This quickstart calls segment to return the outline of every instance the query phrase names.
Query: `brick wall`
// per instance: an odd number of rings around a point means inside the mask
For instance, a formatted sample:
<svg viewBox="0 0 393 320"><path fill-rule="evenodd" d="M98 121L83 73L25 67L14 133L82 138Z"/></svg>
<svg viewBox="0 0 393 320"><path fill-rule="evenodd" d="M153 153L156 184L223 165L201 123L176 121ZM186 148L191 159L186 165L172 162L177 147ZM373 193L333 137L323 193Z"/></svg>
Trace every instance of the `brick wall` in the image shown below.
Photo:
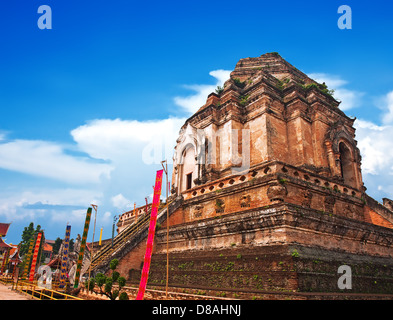
<svg viewBox="0 0 393 320"><path fill-rule="evenodd" d="M376 213L375 211L368 207L366 207L365 210L365 220L366 222L374 224L380 226L393 229L393 224L387 220L383 218L380 214Z"/></svg>
<svg viewBox="0 0 393 320"><path fill-rule="evenodd" d="M129 278L131 272L133 272L140 276L140 273L142 269L144 259L146 250L146 240L142 240L132 251L127 254L120 260L116 270L123 276L127 279ZM155 242L153 248L153 253L155 250Z"/></svg>

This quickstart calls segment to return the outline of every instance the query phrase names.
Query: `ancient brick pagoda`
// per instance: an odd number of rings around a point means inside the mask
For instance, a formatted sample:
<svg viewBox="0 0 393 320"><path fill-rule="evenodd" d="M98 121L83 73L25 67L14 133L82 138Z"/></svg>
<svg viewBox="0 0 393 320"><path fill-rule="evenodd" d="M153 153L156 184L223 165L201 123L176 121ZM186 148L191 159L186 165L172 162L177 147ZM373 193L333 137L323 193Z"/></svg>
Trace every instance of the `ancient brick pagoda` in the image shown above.
<svg viewBox="0 0 393 320"><path fill-rule="evenodd" d="M254 296L268 292L340 292L337 286L339 265L349 265L352 269L352 289L346 292L393 294L393 220L392 201L384 198L384 206L368 196L362 181L361 158L355 137L354 120L344 114L325 84L319 84L287 62L278 53L268 53L259 57L241 59L222 88L209 95L205 105L189 118L182 127L175 147L169 223L169 246L170 258L169 285L173 286L249 293ZM150 284L161 284L166 277L166 220L157 234L149 279ZM138 282L144 253L145 243L144 239L121 257L120 270L129 273L129 280Z"/></svg>

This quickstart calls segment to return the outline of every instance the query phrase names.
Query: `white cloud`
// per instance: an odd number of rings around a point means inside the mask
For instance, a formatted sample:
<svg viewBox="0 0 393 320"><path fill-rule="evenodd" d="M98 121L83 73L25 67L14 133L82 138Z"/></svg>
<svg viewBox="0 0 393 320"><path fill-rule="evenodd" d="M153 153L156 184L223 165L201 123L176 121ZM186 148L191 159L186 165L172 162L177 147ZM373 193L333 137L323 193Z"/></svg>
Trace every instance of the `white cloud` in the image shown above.
<svg viewBox="0 0 393 320"><path fill-rule="evenodd" d="M181 127L185 123L186 118L168 118L168 119L144 121L113 119L115 120L107 119L93 120L84 125L72 130L71 134L76 142L79 149L94 158L109 160L114 164L124 163L125 160L134 162L138 159L141 160L145 156L144 163L149 164L153 163L158 164L164 159L171 159L173 155L173 149ZM146 159L153 156L155 162ZM154 150L155 154L151 154Z"/></svg>
<svg viewBox="0 0 393 320"><path fill-rule="evenodd" d="M104 159L110 162L115 168L111 173L111 178L102 187L108 195L106 201L106 209L118 214L131 209L135 201L138 207L144 203L146 198L151 192L156 170L161 169L161 161L165 159L168 161L168 169L171 174L171 166L174 148L181 126L185 123L186 118L168 118L168 119L145 121L114 119L102 119L90 121L86 124L75 129L71 133L77 145L78 150L86 153L94 158Z"/></svg>
<svg viewBox="0 0 393 320"><path fill-rule="evenodd" d="M112 213L108 211L106 211L103 215L103 220L105 221L109 221L112 216Z"/></svg>
<svg viewBox="0 0 393 320"><path fill-rule="evenodd" d="M356 131L356 137L362 157L362 167L363 179L367 188L369 193L378 193L379 196L393 198L393 184L388 177L393 175L393 139L391 138L393 135L393 90L379 100L384 102L380 109L383 110L382 119L383 126L361 119L357 119L354 124Z"/></svg>
<svg viewBox="0 0 393 320"><path fill-rule="evenodd" d="M339 76L323 73L309 73L308 76L318 82L321 83L325 82L329 89L335 90L333 95L336 99L341 100L340 109L344 111L357 107L361 104L361 99L365 94L362 92L346 89L348 88L343 87L349 83L345 80L341 79Z"/></svg>
<svg viewBox="0 0 393 320"><path fill-rule="evenodd" d="M58 144L50 142L37 140L16 140L4 143L0 143L0 168L58 180L69 183L98 183L102 177L109 178L110 173L113 168L109 164L97 163L86 157L78 157L69 155L65 153L65 148Z"/></svg>
<svg viewBox="0 0 393 320"><path fill-rule="evenodd" d="M225 70L214 70L208 74L212 76L217 80L216 84L212 85L184 85L185 88L197 93L195 94L184 97L180 97L178 96L174 98L174 102L188 112L188 113L193 114L201 107L206 103L207 96L211 93L214 92L217 86L222 86L225 81L229 79L231 71Z"/></svg>
<svg viewBox="0 0 393 320"><path fill-rule="evenodd" d="M10 221L25 220L29 219L34 220L40 217L44 217L48 221L82 221L87 208L92 203L99 203L103 196L102 192L89 189L55 188L42 188L38 190L20 190L13 192L3 192L0 197L0 214L1 220ZM78 206L85 209L76 209Z"/></svg>
<svg viewBox="0 0 393 320"><path fill-rule="evenodd" d="M217 69L219 70L214 70L209 73L209 75L210 75L217 79L218 81L217 85L218 85L222 86L226 80L227 81L230 77L230 73L233 71L229 70Z"/></svg>
<svg viewBox="0 0 393 320"><path fill-rule="evenodd" d="M42 188L35 190L3 191L0 195L0 221L8 222L12 222L12 233L16 244L20 241L19 235L22 233L23 227L27 226L30 222L34 222L35 226L40 225L44 229L46 238L54 240L58 237L63 237L66 225L71 224L71 237L75 238L78 234L82 234L86 215L87 209L93 203L98 205L97 221L97 226L106 226L106 233L110 233L112 229L112 214L104 209L102 205L105 199L105 196L102 191L89 189L55 188ZM93 232L93 223L91 223L87 241L91 241Z"/></svg>
<svg viewBox="0 0 393 320"><path fill-rule="evenodd" d="M37 140L15 140L5 142L5 134L0 133L0 168L53 179L68 183L98 183L105 179L110 179L113 171L117 169L129 160L136 164L136 159L143 160L143 164L159 164L162 159L172 160L173 151L179 131L187 118L169 118L165 119L144 121L115 119L96 119L71 131L78 150L90 156L92 158L67 154L67 148L63 145L53 142ZM222 70L216 70L208 73L217 80L216 85L195 85L187 87L197 92L196 95L185 97L175 97L176 102L191 113L198 109L205 103L207 95L214 91L217 85L222 85L229 77L230 71ZM109 163L98 162L97 159L104 160Z"/></svg>
<svg viewBox="0 0 393 320"><path fill-rule="evenodd" d="M387 174L393 174L393 151L393 141L391 138L393 135L393 126L379 126L366 120L357 119L354 125L356 129L356 139L358 140L358 144L362 157L362 170L363 174L368 174L385 176Z"/></svg>
<svg viewBox="0 0 393 320"><path fill-rule="evenodd" d="M387 112L383 115L383 119L382 120L384 124L393 124L393 91L390 91L383 99L385 106L385 110Z"/></svg>
<svg viewBox="0 0 393 320"><path fill-rule="evenodd" d="M356 129L356 137L362 157L362 169L363 175L370 175L375 176L374 179L378 179L378 190L388 190L393 191L393 184L389 185L387 182L386 175L393 175L393 139L391 138L393 135L393 90L387 94L387 95L380 99L385 104L381 107L384 112L382 116L382 121L384 125L378 125L366 120L358 119L355 121L354 125Z"/></svg>
<svg viewBox="0 0 393 320"><path fill-rule="evenodd" d="M113 206L118 209L124 210L132 208L131 201L127 199L126 199L121 193L117 195L112 197L111 200Z"/></svg>
<svg viewBox="0 0 393 320"><path fill-rule="evenodd" d="M161 161L167 159L170 173L174 148L180 129L187 118L170 118L144 121L117 119L98 119L92 120L70 131L75 143L69 145L53 142L37 140L9 140L5 135L0 133L0 168L28 174L39 178L44 177L53 179L53 183L47 180L48 186L42 187L42 180L28 180L38 182L31 191L17 190L19 184L15 183L10 191L0 194L0 220L9 221L14 220L21 224L32 221L46 225L65 225L67 221L77 227L83 226L86 210L76 208L77 205L86 208L92 203L98 205L97 223L112 223L113 214L119 214L133 207L134 198L138 206L144 204L145 198L151 194L156 170L161 169ZM202 85L188 86L195 91L196 95L183 98L190 104L181 106L191 114L205 103L208 94L214 91L217 85L222 85L229 77L229 71L217 70L209 73L217 80L215 85ZM72 188L76 184L89 184L89 188Z"/></svg>

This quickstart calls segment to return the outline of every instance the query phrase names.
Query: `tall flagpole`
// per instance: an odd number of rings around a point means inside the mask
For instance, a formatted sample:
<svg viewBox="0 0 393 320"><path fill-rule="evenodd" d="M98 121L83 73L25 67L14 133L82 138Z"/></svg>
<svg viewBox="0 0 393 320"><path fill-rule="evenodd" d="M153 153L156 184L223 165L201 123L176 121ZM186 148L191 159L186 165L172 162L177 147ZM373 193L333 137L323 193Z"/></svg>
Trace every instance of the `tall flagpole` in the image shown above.
<svg viewBox="0 0 393 320"><path fill-rule="evenodd" d="M156 179L153 198L152 209L149 226L148 236L146 244L146 249L144 261L142 270L141 279L137 295L135 300L142 300L144 296L145 291L148 279L153 249L155 232L157 219L159 204L160 206L160 200L162 184L162 180L163 170L158 170L156 174Z"/></svg>
<svg viewBox="0 0 393 320"><path fill-rule="evenodd" d="M80 246L78 259L77 262L77 267L76 271L75 276L74 288L77 289L79 285L80 275L82 267L85 249L86 247L86 241L88 233L91 217L92 208L90 206L87 210L84 228Z"/></svg>
<svg viewBox="0 0 393 320"><path fill-rule="evenodd" d="M22 273L21 272L22 279L28 279L29 268L32 257L34 246L36 238L36 235L32 235L34 236L31 238L27 253L24 258L25 262L24 269Z"/></svg>
<svg viewBox="0 0 393 320"><path fill-rule="evenodd" d="M113 249L114 231L115 231L115 224L118 219L118 218L115 214L113 220L112 235L112 239L111 248Z"/></svg>
<svg viewBox="0 0 393 320"><path fill-rule="evenodd" d="M60 258L61 267L59 279L59 287L57 288L64 289L65 284L66 280L67 267L69 251L70 234L71 230L71 225L67 224L69 223L67 222L66 230L64 240L64 244L63 249L61 253L61 260Z"/></svg>
<svg viewBox="0 0 393 320"><path fill-rule="evenodd" d="M41 244L41 240L43 235L43 231L39 231L37 235L36 241L33 254L30 271L29 276L29 281L32 282L33 282L34 278L37 261L39 250Z"/></svg>
<svg viewBox="0 0 393 320"><path fill-rule="evenodd" d="M166 207L167 219L166 218L167 231L166 244L167 248L166 253L167 257L166 274L166 299L168 299L168 293L169 273L169 219L168 200L168 175L167 164L167 160L163 160L165 161L161 161L162 166L164 171L166 175ZM164 164L165 162L165 166L164 168Z"/></svg>
<svg viewBox="0 0 393 320"><path fill-rule="evenodd" d="M92 245L91 250L90 263L89 268L88 285L87 291L87 295L89 295L90 283L91 268L91 264L93 257L94 240L95 232L96 223L97 211L97 205L91 204L95 211L95 215L93 231Z"/></svg>

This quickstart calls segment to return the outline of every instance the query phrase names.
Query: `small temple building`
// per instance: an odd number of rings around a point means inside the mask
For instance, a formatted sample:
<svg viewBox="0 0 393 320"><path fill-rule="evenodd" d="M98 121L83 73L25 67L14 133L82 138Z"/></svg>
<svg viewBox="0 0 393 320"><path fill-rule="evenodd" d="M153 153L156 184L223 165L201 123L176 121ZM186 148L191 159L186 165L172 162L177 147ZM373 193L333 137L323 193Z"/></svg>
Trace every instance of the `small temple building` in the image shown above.
<svg viewBox="0 0 393 320"><path fill-rule="evenodd" d="M11 255L13 258L14 256L15 251L18 251L16 246L10 245L12 244L8 244L2 239L7 235L10 225L10 223L0 223L0 274L2 274L7 270L9 266L8 266L10 259ZM15 259L14 262L18 262L18 259Z"/></svg>
<svg viewBox="0 0 393 320"><path fill-rule="evenodd" d="M132 210L122 213L119 217L117 224L117 232L120 233L124 230L123 229L129 225L134 223L140 216L145 214L149 212L151 210L152 204L153 203L147 203L147 199L146 201L146 205L138 207L136 207Z"/></svg>

